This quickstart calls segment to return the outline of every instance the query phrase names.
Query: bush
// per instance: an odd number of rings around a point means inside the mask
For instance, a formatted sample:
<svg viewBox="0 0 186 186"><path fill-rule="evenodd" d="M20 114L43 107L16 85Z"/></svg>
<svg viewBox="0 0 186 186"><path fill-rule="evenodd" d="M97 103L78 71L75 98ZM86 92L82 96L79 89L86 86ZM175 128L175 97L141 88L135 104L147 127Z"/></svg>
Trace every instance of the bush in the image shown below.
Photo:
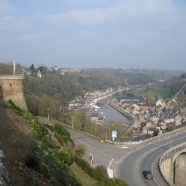
<svg viewBox="0 0 186 186"><path fill-rule="evenodd" d="M60 186L60 185L67 186L81 186L81 185L77 180L73 174L60 162L59 163L58 158L54 157L52 154L48 154L50 155L44 156L44 161L47 166L47 170L44 170L46 174L47 174L49 179L52 181L53 185Z"/></svg>
<svg viewBox="0 0 186 186"><path fill-rule="evenodd" d="M37 139L32 149L35 152L27 154L25 158L25 166L29 167L29 168L33 169L49 180L49 182L56 186L60 185L67 186L81 186L81 185L76 178L70 171L68 167L72 162L73 160L71 156L68 152L63 153L59 152L58 156L55 156L55 150L58 149L56 146L55 142L48 136L48 131L45 127L45 126L40 123L39 122L37 118L27 111L22 110L17 107L16 106L13 102L10 102L11 106L17 114L23 117L33 128L34 135L35 135ZM56 125L56 130L58 135L64 137L67 142L69 138L70 140L70 135L62 126L58 125ZM71 139L70 142L71 144ZM35 185L37 184L32 184Z"/></svg>
<svg viewBox="0 0 186 186"><path fill-rule="evenodd" d="M67 164L67 166L70 166L73 162L73 160L70 154L66 151L60 151L55 154L55 155L59 160L60 161L65 162L63 163Z"/></svg>
<svg viewBox="0 0 186 186"><path fill-rule="evenodd" d="M83 157L81 156L84 155L86 150L83 146L78 145L77 147L76 145L75 151L75 155L79 157Z"/></svg>
<svg viewBox="0 0 186 186"><path fill-rule="evenodd" d="M35 156L37 155L30 154L27 154L25 160L25 165L29 168L33 168L31 169L37 170L38 169L40 165L39 158Z"/></svg>
<svg viewBox="0 0 186 186"><path fill-rule="evenodd" d="M127 185L124 181L117 179L110 179L107 177L101 174L91 167L90 166L86 161L80 158L76 157L75 156L75 160L78 166L82 168L82 170L83 170L90 176L97 181L98 181L98 184L96 185L105 186L127 186Z"/></svg>
<svg viewBox="0 0 186 186"><path fill-rule="evenodd" d="M54 129L56 133L61 134L59 135L63 136L64 139L69 140L70 140L70 134L63 126L59 124L55 124L55 125Z"/></svg>
<svg viewBox="0 0 186 186"><path fill-rule="evenodd" d="M34 128L34 133L38 140L40 140L47 135L47 131L44 126L43 127L40 123L40 125L36 124L32 127Z"/></svg>
<svg viewBox="0 0 186 186"><path fill-rule="evenodd" d="M107 169L102 165L98 166L95 168L96 171L102 175L107 177L108 176L107 171Z"/></svg>

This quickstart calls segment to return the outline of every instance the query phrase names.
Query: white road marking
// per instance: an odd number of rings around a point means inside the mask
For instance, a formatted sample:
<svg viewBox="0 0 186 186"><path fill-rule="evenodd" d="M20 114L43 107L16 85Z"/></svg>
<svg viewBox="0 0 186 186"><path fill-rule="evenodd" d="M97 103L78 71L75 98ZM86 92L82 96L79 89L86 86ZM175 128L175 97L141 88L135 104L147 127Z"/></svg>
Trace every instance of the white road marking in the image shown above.
<svg viewBox="0 0 186 186"><path fill-rule="evenodd" d="M83 143L90 148L96 151L97 151L105 156L106 156L112 159L112 157L108 155L97 149L84 142L79 139L77 140L81 142L79 143Z"/></svg>

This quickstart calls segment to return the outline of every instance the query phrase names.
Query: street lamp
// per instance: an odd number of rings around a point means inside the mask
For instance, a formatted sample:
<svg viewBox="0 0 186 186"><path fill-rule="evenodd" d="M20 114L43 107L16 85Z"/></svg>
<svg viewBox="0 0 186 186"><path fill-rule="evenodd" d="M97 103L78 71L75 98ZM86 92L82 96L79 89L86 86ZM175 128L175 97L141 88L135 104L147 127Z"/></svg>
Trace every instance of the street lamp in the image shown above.
<svg viewBox="0 0 186 186"><path fill-rule="evenodd" d="M109 139L108 138L107 129L107 123L105 121L105 117L104 115L103 124L104 122L105 134L105 140Z"/></svg>
<svg viewBox="0 0 186 186"><path fill-rule="evenodd" d="M74 125L74 116L72 116L71 123L71 127L73 131Z"/></svg>
<svg viewBox="0 0 186 186"><path fill-rule="evenodd" d="M49 114L49 110L51 109L47 108L48 114L48 122L50 119Z"/></svg>

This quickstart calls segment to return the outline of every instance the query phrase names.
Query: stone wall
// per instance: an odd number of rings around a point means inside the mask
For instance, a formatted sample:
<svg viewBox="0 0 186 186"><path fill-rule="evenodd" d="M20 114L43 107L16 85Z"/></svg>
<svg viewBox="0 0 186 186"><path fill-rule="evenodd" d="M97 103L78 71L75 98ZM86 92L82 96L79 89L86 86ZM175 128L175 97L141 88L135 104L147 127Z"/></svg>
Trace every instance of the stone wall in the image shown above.
<svg viewBox="0 0 186 186"><path fill-rule="evenodd" d="M0 98L1 102L6 101L4 102L11 100L18 106L21 108L26 109L28 109L27 108L24 95L23 86L24 75L14 75L12 76L0 76Z"/></svg>

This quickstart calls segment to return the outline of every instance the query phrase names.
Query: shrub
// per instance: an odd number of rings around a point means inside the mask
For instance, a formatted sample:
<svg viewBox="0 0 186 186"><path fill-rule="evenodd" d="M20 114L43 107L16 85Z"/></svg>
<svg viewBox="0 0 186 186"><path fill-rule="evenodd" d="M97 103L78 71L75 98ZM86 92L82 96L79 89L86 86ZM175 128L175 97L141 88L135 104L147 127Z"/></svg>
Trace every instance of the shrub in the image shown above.
<svg viewBox="0 0 186 186"><path fill-rule="evenodd" d="M78 145L80 146L76 146L75 151L75 155L78 157L80 157L85 154L86 149L82 146Z"/></svg>
<svg viewBox="0 0 186 186"><path fill-rule="evenodd" d="M55 155L59 160L60 161L65 162L63 163L67 164L67 166L70 166L73 162L73 160L70 154L66 151L60 151L55 154Z"/></svg>
<svg viewBox="0 0 186 186"><path fill-rule="evenodd" d="M107 171L107 169L102 165L98 166L95 168L96 171L102 175L107 177L108 176Z"/></svg>
<svg viewBox="0 0 186 186"><path fill-rule="evenodd" d="M64 136L62 137L68 140L70 140L70 134L63 126L59 124L55 124L55 125L54 129L56 133L61 134L59 135Z"/></svg>
<svg viewBox="0 0 186 186"><path fill-rule="evenodd" d="M103 186L107 185L105 186L127 186L127 185L124 181L117 179L110 179L107 177L101 174L91 167L90 166L86 161L80 158L76 157L75 156L75 160L78 165L79 166L90 176L97 181L98 181L98 184L97 185Z"/></svg>
<svg viewBox="0 0 186 186"><path fill-rule="evenodd" d="M51 184L58 186L58 185L69 186L81 186L81 185L75 177L69 170L67 165L71 164L73 160L68 152L63 153L59 152L58 157L54 153L57 148L55 143L52 139L48 137L48 131L45 127L45 126L40 123L39 122L37 118L27 111L22 110L17 107L14 103L10 101L11 106L17 114L23 117L33 128L34 135L35 135L37 139L32 149L34 152L26 155L25 160L25 166L35 170L43 176L48 179ZM57 132L57 133L61 138L65 138L66 141L70 140L70 144L71 142L70 135L62 126L58 125L57 124L55 128ZM33 185L37 185L35 184L33 183Z"/></svg>
<svg viewBox="0 0 186 186"><path fill-rule="evenodd" d="M27 154L25 160L25 165L29 168L33 168L31 169L37 170L38 169L40 165L39 158L35 155L31 154Z"/></svg>
<svg viewBox="0 0 186 186"><path fill-rule="evenodd" d="M41 140L45 135L46 137L47 131L45 128L46 127L44 127L40 124L41 125L36 124L32 127L34 128L34 133L37 138L37 139Z"/></svg>

